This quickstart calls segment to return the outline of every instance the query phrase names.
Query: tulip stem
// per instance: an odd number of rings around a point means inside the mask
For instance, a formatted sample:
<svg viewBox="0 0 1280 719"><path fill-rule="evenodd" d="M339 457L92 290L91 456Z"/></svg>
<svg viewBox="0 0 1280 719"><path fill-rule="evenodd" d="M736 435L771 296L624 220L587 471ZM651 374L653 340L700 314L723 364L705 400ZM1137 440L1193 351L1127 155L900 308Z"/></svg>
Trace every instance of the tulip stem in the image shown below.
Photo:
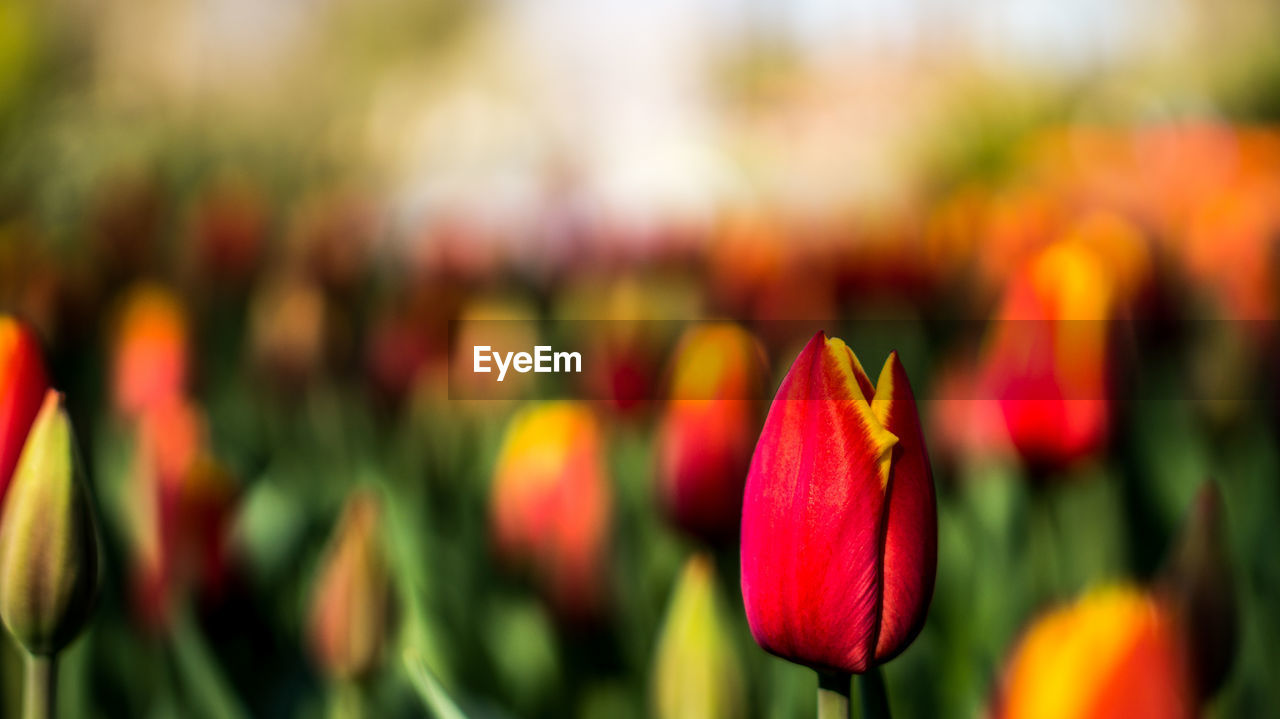
<svg viewBox="0 0 1280 719"><path fill-rule="evenodd" d="M849 719L850 715L851 682L849 674L819 672L817 707L817 713L818 719Z"/></svg>
<svg viewBox="0 0 1280 719"><path fill-rule="evenodd" d="M56 711L56 657L52 655L27 654L25 667L26 681L23 715L24 719L53 719Z"/></svg>
<svg viewBox="0 0 1280 719"><path fill-rule="evenodd" d="M881 669L878 665L858 676L859 690L863 719L888 719L891 715Z"/></svg>
<svg viewBox="0 0 1280 719"><path fill-rule="evenodd" d="M359 686L352 680L343 680L336 684L333 689L330 701L330 719L362 719L364 712L363 700Z"/></svg>

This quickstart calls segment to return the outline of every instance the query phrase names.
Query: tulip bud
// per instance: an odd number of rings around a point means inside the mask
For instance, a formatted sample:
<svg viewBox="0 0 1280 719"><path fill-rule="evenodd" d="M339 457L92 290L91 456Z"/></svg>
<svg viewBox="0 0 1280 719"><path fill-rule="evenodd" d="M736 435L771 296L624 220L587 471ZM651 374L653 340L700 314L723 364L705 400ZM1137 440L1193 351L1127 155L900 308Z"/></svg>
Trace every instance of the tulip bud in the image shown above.
<svg viewBox="0 0 1280 719"><path fill-rule="evenodd" d="M1119 587L1093 591L1069 607L1056 609L1035 621L1020 641L1005 672L1002 689L994 715L1000 719L1132 719L1136 717L1160 717L1164 719L1188 719L1193 716L1190 678L1176 621L1164 605L1135 588Z"/></svg>
<svg viewBox="0 0 1280 719"><path fill-rule="evenodd" d="M186 319L177 298L162 287L144 285L133 290L126 299L120 312L114 348L113 384L116 409L125 415L133 418L150 407L178 398L184 390L188 367L187 334Z"/></svg>
<svg viewBox="0 0 1280 719"><path fill-rule="evenodd" d="M379 537L381 513L377 497L366 491L358 491L348 499L321 565L312 593L308 628L310 647L318 666L330 679L347 680L362 677L375 665L384 646L389 595L387 570Z"/></svg>
<svg viewBox="0 0 1280 719"><path fill-rule="evenodd" d="M584 405L568 401L539 404L518 414L511 420L496 465L491 497L491 514L495 544L499 555L509 563L530 569L560 612L571 617L589 616L598 610L612 499L603 464L602 442L596 419Z"/></svg>
<svg viewBox="0 0 1280 719"><path fill-rule="evenodd" d="M89 616L98 583L98 539L69 420L57 392L49 390L21 454L0 519L0 618L19 643L34 655L51 655L61 650L81 631Z"/></svg>
<svg viewBox="0 0 1280 719"><path fill-rule="evenodd" d="M931 469L910 384L896 353L890 354L874 388L853 352L840 339L830 339L820 332L803 349L778 390L755 450L745 490L741 542L742 588L747 616L754 638L763 648L786 659L824 671L861 673L896 656L912 641L923 625L932 593L936 566L936 509Z"/></svg>
<svg viewBox="0 0 1280 719"><path fill-rule="evenodd" d="M742 494L758 419L755 398L763 383L762 350L752 336L734 324L701 326L688 332L678 348L673 368L670 400L665 410L658 436L658 463L659 495L667 515L675 525L710 542L736 535L741 517Z"/></svg>
<svg viewBox="0 0 1280 719"><path fill-rule="evenodd" d="M741 669L736 660L722 606L716 595L715 574L710 558L699 554L688 561L678 581L658 640L653 685L654 716L660 719L728 719L743 716L745 707Z"/></svg>
<svg viewBox="0 0 1280 719"><path fill-rule="evenodd" d="M39 411L49 383L37 341L23 324L11 317L0 315L0 500L4 496L17 464L29 430Z"/></svg>
<svg viewBox="0 0 1280 719"><path fill-rule="evenodd" d="M1215 484L1206 482L1197 493L1177 546L1157 585L1160 594L1174 611L1186 634L1191 666L1196 680L1198 697L1202 702L1215 694L1224 682L1234 659L1238 642L1236 595L1224 534L1221 496Z"/></svg>

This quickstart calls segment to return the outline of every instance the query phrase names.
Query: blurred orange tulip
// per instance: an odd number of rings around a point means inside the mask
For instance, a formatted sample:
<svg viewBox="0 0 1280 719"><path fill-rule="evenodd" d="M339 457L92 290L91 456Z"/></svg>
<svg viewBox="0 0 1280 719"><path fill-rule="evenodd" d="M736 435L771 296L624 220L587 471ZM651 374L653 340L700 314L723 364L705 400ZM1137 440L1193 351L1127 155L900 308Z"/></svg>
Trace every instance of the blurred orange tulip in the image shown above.
<svg viewBox="0 0 1280 719"><path fill-rule="evenodd" d="M184 393L188 370L188 336L187 321L179 300L169 291L157 285L142 284L137 286L126 295L118 315L113 351L113 383L115 408L126 417L135 418L150 407L170 401Z"/></svg>
<svg viewBox="0 0 1280 719"><path fill-rule="evenodd" d="M1020 641L1006 669L994 717L1001 719L1134 719L1138 717L1183 718L1193 717L1192 686L1182 641L1173 617L1161 603L1133 587L1119 587L1094 590L1072 605L1056 609L1037 619Z"/></svg>
<svg viewBox="0 0 1280 719"><path fill-rule="evenodd" d="M257 371L270 382L273 389L294 392L306 387L323 369L327 345L332 329L325 297L315 282L302 273L287 272L268 280L255 292L250 309L250 352Z"/></svg>
<svg viewBox="0 0 1280 719"><path fill-rule="evenodd" d="M369 491L357 490L347 500L312 590L308 629L309 645L317 664L327 677L340 680L355 679L365 675L379 660L385 640L389 597L387 568L379 536L381 524L381 510L377 497Z"/></svg>
<svg viewBox="0 0 1280 719"><path fill-rule="evenodd" d="M601 608L603 572L610 524L612 495L603 463L603 441L596 418L584 404L564 401L536 405L521 412L511 420L495 468L491 497L492 528L497 551L506 562L531 568L555 607L569 618L588 618Z"/></svg>

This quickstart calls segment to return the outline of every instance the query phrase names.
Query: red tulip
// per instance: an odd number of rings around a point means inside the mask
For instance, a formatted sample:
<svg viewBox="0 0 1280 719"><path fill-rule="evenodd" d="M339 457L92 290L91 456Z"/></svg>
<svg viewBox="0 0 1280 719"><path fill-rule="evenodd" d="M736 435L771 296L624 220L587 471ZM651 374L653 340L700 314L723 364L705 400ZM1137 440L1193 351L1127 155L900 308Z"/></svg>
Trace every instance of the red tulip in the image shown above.
<svg viewBox="0 0 1280 719"><path fill-rule="evenodd" d="M134 492L135 563L134 590L135 607L145 625L153 629L167 628L175 603L190 589L198 590L202 598L217 600L224 590L231 569L227 543L236 501L236 482L227 470L209 456L204 416L197 406L182 399L148 409L139 420Z"/></svg>
<svg viewBox="0 0 1280 719"><path fill-rule="evenodd" d="M898 655L914 638L924 623L933 588L936 560L936 506L931 471L912 391L906 374L895 353L890 354L874 388L853 352L840 340L817 333L796 359L774 399L753 457L745 491L741 543L742 587L747 617L755 640L769 652L827 673L862 673Z"/></svg>
<svg viewBox="0 0 1280 719"><path fill-rule="evenodd" d="M734 324L717 324L698 327L687 333L676 353L669 400L657 438L659 491L664 510L675 525L695 535L711 540L735 536L741 517L742 493L758 420L757 396L764 377L762 350L751 335Z"/></svg>
<svg viewBox="0 0 1280 719"><path fill-rule="evenodd" d="M49 382L37 341L27 327L12 317L0 316L0 499L5 495L30 428L40 410Z"/></svg>
<svg viewBox="0 0 1280 719"><path fill-rule="evenodd" d="M495 546L500 556L509 563L530 569L557 609L568 618L590 618L600 607L611 507L611 490L604 467L601 433L594 415L582 404L564 401L535 405L512 418L496 464L491 497L491 512Z"/></svg>
<svg viewBox="0 0 1280 719"><path fill-rule="evenodd" d="M1010 284L998 316L986 358L983 382L987 395L997 400L1012 444L1027 465L1038 472L1062 468L1098 452L1106 443L1110 427L1110 402L1108 394L1108 325L1114 287L1110 272L1094 253L1077 243L1060 243L1048 249Z"/></svg>

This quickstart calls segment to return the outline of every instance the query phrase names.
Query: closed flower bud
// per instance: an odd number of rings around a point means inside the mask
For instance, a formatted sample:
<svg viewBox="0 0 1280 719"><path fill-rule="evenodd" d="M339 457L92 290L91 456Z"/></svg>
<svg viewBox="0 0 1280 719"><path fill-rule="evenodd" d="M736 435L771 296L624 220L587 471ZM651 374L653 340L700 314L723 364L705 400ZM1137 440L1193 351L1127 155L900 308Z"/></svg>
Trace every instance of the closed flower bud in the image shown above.
<svg viewBox="0 0 1280 719"><path fill-rule="evenodd" d="M658 719L730 719L744 715L745 705L742 672L736 658L723 606L716 595L715 575L710 557L699 554L688 561L676 585L658 641L653 680L654 716Z"/></svg>
<svg viewBox="0 0 1280 719"><path fill-rule="evenodd" d="M357 679L367 674L378 662L385 642L389 596L387 571L379 534L382 520L378 499L369 491L359 491L348 498L313 587L308 625L308 638L313 656L320 669L331 679L342 680Z"/></svg>
<svg viewBox="0 0 1280 719"><path fill-rule="evenodd" d="M751 335L734 324L700 326L686 334L677 351L672 370L670 398L664 412L657 442L659 493L664 510L673 524L709 541L736 537L741 515L742 493L758 423L757 398L764 384L763 350Z"/></svg>
<svg viewBox="0 0 1280 719"><path fill-rule="evenodd" d="M32 654L48 655L58 652L79 633L89 618L98 582L98 538L70 423L61 403L61 396L50 389L32 427L15 472L0 518L0 618L16 640Z"/></svg>
<svg viewBox="0 0 1280 719"><path fill-rule="evenodd" d="M1195 676L1198 699L1202 702L1211 697L1221 688L1233 663L1239 641L1236 593L1226 543L1221 494L1213 483L1205 483L1198 492L1171 558L1157 582L1157 591L1176 614L1186 635L1191 667Z"/></svg>
<svg viewBox="0 0 1280 719"><path fill-rule="evenodd" d="M530 570L557 610L568 617L586 618L600 609L605 554L607 547L612 497L604 469L602 439L597 421L585 405L566 401L535 405L511 419L496 465L491 493L492 528L497 552L508 563Z"/></svg>
<svg viewBox="0 0 1280 719"><path fill-rule="evenodd" d="M820 671L861 673L898 655L913 639L924 623L935 578L937 526L933 480L912 391L897 354L890 354L874 387L846 343L818 333L801 352L777 392L753 455L744 498L741 550L742 586L747 618L756 641L769 652Z"/></svg>
<svg viewBox="0 0 1280 719"><path fill-rule="evenodd" d="M1000 719L1134 719L1138 717L1160 717L1164 719L1188 719L1193 715L1190 683L1184 647L1174 618L1162 603L1134 588L1119 587L1093 591L1071 606L1056 609L1037 619L1021 639L1008 665L994 715Z"/></svg>
<svg viewBox="0 0 1280 719"><path fill-rule="evenodd" d="M0 499L4 496L24 445L29 430L36 417L48 388L49 382L37 342L28 328L12 317L0 316Z"/></svg>

